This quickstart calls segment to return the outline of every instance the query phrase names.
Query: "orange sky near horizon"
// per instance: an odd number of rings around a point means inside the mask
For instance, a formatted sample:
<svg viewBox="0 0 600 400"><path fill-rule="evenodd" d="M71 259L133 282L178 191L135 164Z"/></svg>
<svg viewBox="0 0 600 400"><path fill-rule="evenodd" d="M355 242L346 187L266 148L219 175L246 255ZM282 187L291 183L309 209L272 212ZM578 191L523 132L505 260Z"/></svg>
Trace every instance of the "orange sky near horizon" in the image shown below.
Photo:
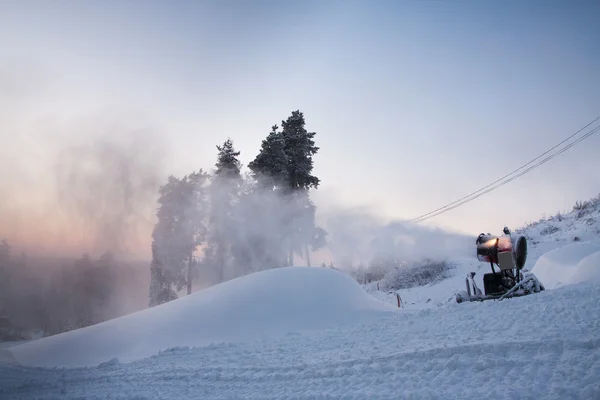
<svg viewBox="0 0 600 400"><path fill-rule="evenodd" d="M113 246L92 229L85 229L85 223L76 223L73 219L41 216L29 216L21 217L14 215L1 218L0 231L0 239L6 239L13 249L14 253L24 252L33 255L45 255L63 257L78 257L85 253L89 253L93 256L99 256L106 251L110 251L120 256L133 259L150 260L151 228L128 234L123 235L119 248Z"/></svg>

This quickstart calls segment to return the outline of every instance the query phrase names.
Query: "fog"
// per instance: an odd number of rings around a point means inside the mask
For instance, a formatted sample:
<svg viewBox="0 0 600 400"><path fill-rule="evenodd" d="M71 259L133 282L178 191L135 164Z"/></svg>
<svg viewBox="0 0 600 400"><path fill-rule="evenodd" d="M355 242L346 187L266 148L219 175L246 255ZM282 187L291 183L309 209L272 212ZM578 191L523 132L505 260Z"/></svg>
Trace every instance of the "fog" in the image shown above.
<svg viewBox="0 0 600 400"><path fill-rule="evenodd" d="M367 266L375 260L387 259L413 262L425 259L447 259L472 256L475 237L438 228L410 222L405 220L390 218L378 212L375 207L368 206L348 208L341 205L341 199L337 198L334 190L327 189L324 193L318 193L314 196L318 205L317 212L318 223L328 232L327 252L322 254L328 261L339 267L352 269L358 266Z"/></svg>
<svg viewBox="0 0 600 400"><path fill-rule="evenodd" d="M157 192L166 175L164 163L168 155L168 148L164 133L146 120L127 113L107 109L68 113L52 112L61 108L50 105L61 97L54 87L57 83L48 72L36 69L34 64L12 65L5 60L0 63L0 242L5 254L0 263L0 319L9 318L13 333L0 332L0 336L22 334L32 329L42 329L49 333L55 333L112 318L147 307L149 234L153 226Z"/></svg>
<svg viewBox="0 0 600 400"><path fill-rule="evenodd" d="M328 248L333 265L354 274L361 274L375 267L381 272L403 265L417 265L422 262L450 262L457 257L469 257L473 255L473 247L474 239L469 236L449 232L439 229L416 225L405 221L388 221L368 213L360 214L349 212L330 216L326 225L331 237Z"/></svg>
<svg viewBox="0 0 600 400"><path fill-rule="evenodd" d="M167 174L164 163L169 157L167 134L146 116L111 106L83 108L71 103L62 103L69 90L60 86L61 77L36 63L20 59L5 58L0 63L0 238L9 239L14 249L41 256L79 256L85 252L100 254L109 250L119 257L146 258L149 254L148 233L153 224L154 204L159 186Z"/></svg>
<svg viewBox="0 0 600 400"><path fill-rule="evenodd" d="M0 240L5 239L11 255L0 264L0 317L8 317L19 332L36 328L55 333L95 323L145 308L148 303L152 234L155 223L160 188L173 172L166 167L178 158L170 150L168 127L160 129L138 115L105 110L67 115L56 115L40 112L39 101L44 98L45 77L36 80L33 72L19 73L15 68L0 70L0 213ZM368 208L346 209L330 182L324 182L326 190L316 189L309 192L315 208L303 197L283 197L263 188L249 177L244 167L242 182L225 180L213 185L212 211L228 217L207 226L204 239L194 254L200 260L194 272L194 290L263 269L285 266L293 249L293 264L318 266L325 263L349 272L360 266L367 269L374 260L417 261L424 258L445 258L470 254L472 238L440 230L389 219ZM205 257L204 249L210 246L210 240L229 245L229 256L217 262ZM243 193L231 214L225 200L232 187ZM197 160L196 170L213 173L217 150L213 160ZM310 215L316 211L316 227L325 229L313 231ZM254 159L255 154L241 154L244 160ZM204 204L203 216L211 208ZM206 187L203 196L210 197ZM206 143L211 148L219 143Z"/></svg>
<svg viewBox="0 0 600 400"><path fill-rule="evenodd" d="M93 137L89 142L69 145L59 150L54 170L56 179L56 193L60 211L66 218L70 231L79 232L79 237L87 239L87 243L91 251L109 251L120 257L131 257L142 254L142 249L148 246L148 233L154 221L155 203L158 188L164 178L161 166L163 154L158 141L143 131L128 131L120 132L117 127L110 135Z"/></svg>
<svg viewBox="0 0 600 400"><path fill-rule="evenodd" d="M44 156L45 162L38 162L39 179L26 164L27 158L12 157L9 166L2 160L4 170L12 169L11 179L3 182L0 237L7 239L11 247L12 263L1 266L5 287L0 302L0 311L22 330L40 328L51 334L99 322L145 308L148 302L151 233L155 223L159 187L168 181L163 162L165 156L164 145L144 130L128 130L99 123L94 130L79 129L83 138L70 141L56 149L53 157ZM324 246L308 250L301 240L292 243L286 240L309 229L299 214L314 212L308 207L297 207L297 202L302 203L307 199L283 197L261 187L246 176L242 182L225 181L212 189L222 195L235 185L244 194L236 204L234 213L218 227L216 237L225 235L225 242L231 244L236 260L224 260L221 265L205 259L194 271L194 290L264 269L285 266L290 247L294 250L294 265L332 263L337 268L351 272L359 267L367 269L374 260L415 261L424 258L445 258L469 254L472 238L399 221L391 221L366 209L349 209L320 202L316 195L316 225L326 231L325 237L311 237L315 243L325 239ZM202 261L213 228L209 223L204 241L194 254ZM227 214L225 202L216 200L213 207L217 214ZM18 185L20 171L25 171L27 185ZM294 215L299 221L291 228L289 222ZM185 295L179 287L178 296Z"/></svg>
<svg viewBox="0 0 600 400"><path fill-rule="evenodd" d="M0 181L0 240L5 239L10 247L11 258L0 263L0 317L9 318L12 328L21 334L32 329L43 329L48 335L113 318L144 308L147 304L148 288L147 258L150 230L154 222L155 202L158 188L164 178L163 163L165 149L160 137L145 127L136 129L111 115L99 115L63 123L48 119L42 124L18 124L6 117L0 142L0 169L4 172ZM10 121L14 130L5 130Z"/></svg>

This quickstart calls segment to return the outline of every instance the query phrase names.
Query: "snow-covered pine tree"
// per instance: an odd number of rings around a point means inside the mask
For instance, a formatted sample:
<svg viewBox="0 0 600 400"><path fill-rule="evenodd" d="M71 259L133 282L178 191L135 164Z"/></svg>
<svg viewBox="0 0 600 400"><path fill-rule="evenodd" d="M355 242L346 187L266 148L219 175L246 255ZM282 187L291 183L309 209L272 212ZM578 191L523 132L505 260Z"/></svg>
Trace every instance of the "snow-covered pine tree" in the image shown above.
<svg viewBox="0 0 600 400"><path fill-rule="evenodd" d="M287 264L286 257L285 242L289 240L290 234L287 230L289 226L290 204L284 197L289 191L289 179L288 172L290 160L286 150L285 138L277 125L273 125L269 134L262 142L260 151L253 161L248 164L249 169L256 184L252 191L248 193L248 207L252 208L252 213L244 213L249 221L244 225L249 229L256 227L250 234L253 246L251 250L254 262L261 268L270 268L281 267Z"/></svg>
<svg viewBox="0 0 600 400"><path fill-rule="evenodd" d="M310 265L309 254L309 246L313 246L317 243L315 239L317 234L315 223L315 207L310 198L308 192L310 188L317 188L320 183L320 179L312 174L313 168L313 157L319 149L314 142L315 132L308 132L305 127L306 122L302 112L296 109L282 124L282 135L284 142L284 150L287 156L287 191L285 195L291 205L290 212L286 222L288 235L288 256L287 265L293 265L294 252L304 258Z"/></svg>
<svg viewBox="0 0 600 400"><path fill-rule="evenodd" d="M282 187L288 186L288 156L285 150L285 142L282 133L277 131L279 126L274 125L267 138L262 141L260 152L253 161L248 164L249 169L252 171L254 179L257 181L262 189L276 190Z"/></svg>
<svg viewBox="0 0 600 400"><path fill-rule="evenodd" d="M187 286L187 295L191 294L192 280L195 275L192 270L196 265L193 258L193 254L197 249L197 247L206 241L207 233L207 223L210 207L209 201L207 195L207 183L209 179L209 175L201 169L197 172L194 172L188 175L187 196L188 200L187 202L188 206L184 210L184 217L189 224L189 230L195 244L188 253L186 282Z"/></svg>
<svg viewBox="0 0 600 400"><path fill-rule="evenodd" d="M304 115L297 109L282 124L282 130L278 132L278 126L274 125L269 135L262 143L260 152L249 166L262 191L268 190L273 191L279 196L277 231L285 240L286 265L292 265L294 253L301 255L310 264L308 247L317 248L323 240L325 231L315 228L315 208L308 195L308 189L318 187L320 180L312 174L313 166L312 156L316 154L319 149L315 144L314 139L315 133L306 131ZM268 215L272 220L272 212ZM269 241L275 245L277 241Z"/></svg>
<svg viewBox="0 0 600 400"><path fill-rule="evenodd" d="M283 240L281 226L281 217L283 213L283 203L272 187L266 187L264 181L260 183L248 175L244 182L239 204L236 210L236 219L239 235L236 239L236 244L232 249L236 267L240 273L244 274L261 270L281 267L285 265L285 253L282 246Z"/></svg>
<svg viewBox="0 0 600 400"><path fill-rule="evenodd" d="M205 219L207 214L206 183L208 176L202 169L198 171L179 179L173 176L169 177L167 183L160 188L159 207L157 211L157 222L154 228L153 233L150 293L150 305L160 304L168 299L176 298L176 292L187 286L190 294L192 257L198 246L204 242L206 233Z"/></svg>
<svg viewBox="0 0 600 400"><path fill-rule="evenodd" d="M235 185L239 185L239 181L241 180L241 164L238 158L241 152L235 150L233 142L229 137L221 146L217 145L216 147L218 151L217 161L215 165L216 169L214 174L216 178L221 180L226 179L231 180Z"/></svg>
<svg viewBox="0 0 600 400"><path fill-rule="evenodd" d="M284 141L284 150L288 158L287 171L287 179L288 185L291 190L317 188L321 180L312 174L313 166L313 157L319 150L314 141L315 132L308 132L305 127L305 121L303 113L296 109L286 121L282 121L282 130L281 134Z"/></svg>
<svg viewBox="0 0 600 400"><path fill-rule="evenodd" d="M235 238L239 236L237 231L238 227L235 218L235 209L238 204L242 182L241 171L241 164L238 158L241 153L234 148L233 140L229 138L220 146L216 145L218 152L216 166L209 188L210 210L208 225L207 247L205 249L205 264L211 265L217 274L217 280L222 283L226 278L226 269L229 273L229 277L235 276L235 271L230 270L234 267L232 249L235 244Z"/></svg>
<svg viewBox="0 0 600 400"><path fill-rule="evenodd" d="M309 266L311 265L310 258L310 250L314 251L324 247L326 243L327 232L316 225L316 207L310 198L308 191L300 189L293 194L295 202L295 207L293 207L294 235L293 239L294 247L294 252L304 258ZM294 260L289 260L290 263Z"/></svg>
<svg viewBox="0 0 600 400"><path fill-rule="evenodd" d="M150 267L150 279L149 298L150 296L149 305L151 307L176 299L178 294L173 290L171 281L168 277L166 269L161 257L158 252L156 243L152 243L152 259Z"/></svg>

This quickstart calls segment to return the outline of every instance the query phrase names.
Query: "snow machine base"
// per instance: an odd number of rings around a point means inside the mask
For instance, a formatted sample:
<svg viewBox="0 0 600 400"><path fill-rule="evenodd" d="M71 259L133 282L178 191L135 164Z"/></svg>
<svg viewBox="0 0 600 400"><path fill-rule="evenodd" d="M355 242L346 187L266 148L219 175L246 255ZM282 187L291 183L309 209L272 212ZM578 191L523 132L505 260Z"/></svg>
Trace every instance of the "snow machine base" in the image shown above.
<svg viewBox="0 0 600 400"><path fill-rule="evenodd" d="M484 292L479 289L474 280L475 272L471 272L465 279L466 291L462 291L456 294L456 302L461 303L467 301L501 300L508 298L524 296L545 290L544 286L534 274L523 269L527 256L527 243L525 237L521 236L513 238L509 229L505 227L503 236L494 236L490 234L480 234L476 240L477 250L477 256L479 260L489 262L491 267L491 272L483 275Z"/></svg>
<svg viewBox="0 0 600 400"><path fill-rule="evenodd" d="M462 291L456 294L456 299L457 303L478 301L495 300L502 300L506 298L519 297L528 295L545 290L544 286L537 278L534 274L524 271L524 273L518 272L522 275L520 281L506 290L499 291L495 290L491 292L486 290L484 294L475 283L473 278L475 274L474 272L470 273L465 280L467 291ZM494 273L484 274L484 284L485 286L486 276L490 276Z"/></svg>

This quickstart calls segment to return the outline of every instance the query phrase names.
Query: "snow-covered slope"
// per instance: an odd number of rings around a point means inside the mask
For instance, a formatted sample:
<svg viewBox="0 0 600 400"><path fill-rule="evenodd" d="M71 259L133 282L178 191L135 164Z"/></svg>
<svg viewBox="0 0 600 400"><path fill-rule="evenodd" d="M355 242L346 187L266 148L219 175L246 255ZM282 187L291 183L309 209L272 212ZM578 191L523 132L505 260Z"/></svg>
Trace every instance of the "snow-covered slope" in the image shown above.
<svg viewBox="0 0 600 400"><path fill-rule="evenodd" d="M223 283L162 305L84 328L48 337L12 347L8 350L12 358L23 365L50 366L83 366L96 365L114 358L125 362L151 356L166 348L180 346L199 346L226 341L231 342L262 339L291 332L330 328L345 324L368 321L384 311L393 312L397 309L370 296L349 276L336 270L321 268L293 267L263 271Z"/></svg>
<svg viewBox="0 0 600 400"><path fill-rule="evenodd" d="M539 220L515 231L517 233L522 234L527 237L529 244L529 253L526 268L532 269L538 258L549 251L556 249L565 245L582 241L587 241L596 242L600 241L600 195L585 202L576 204L570 212L566 213L559 213L553 216Z"/></svg>
<svg viewBox="0 0 600 400"><path fill-rule="evenodd" d="M577 242L557 248L546 253L539 257L532 271L544 284L547 289L554 289L563 285L568 285L595 280L600 280L600 241L593 242Z"/></svg>
<svg viewBox="0 0 600 400"><path fill-rule="evenodd" d="M0 362L0 399L124 399L221 398L276 399L284 398L439 399L491 398L496 399L600 399L600 279L595 279L600 256L596 221L600 219L598 201L564 216L545 219L523 229L530 242L527 266L546 280L550 290L524 297L497 301L456 304L453 293L464 288L465 273L476 270L480 279L490 266L477 262L476 257L449 260L454 266L449 277L432 284L400 290L404 308L397 309L395 296L377 290L374 282L366 288L384 303L367 294L349 275L327 268L285 268L252 274L157 307L91 327L0 350L14 362ZM37 368L30 365L88 365L83 368Z"/></svg>
<svg viewBox="0 0 600 400"><path fill-rule="evenodd" d="M600 266L598 262L600 255L595 253L600 247L600 196L588 201L576 204L572 211L555 215L514 230L514 234L524 235L528 241L528 255L525 268L533 272L549 290L561 285L582 282L600 277ZM465 277L470 272L476 272L475 280L479 287L483 288L483 274L491 271L489 265L478 261L475 252L475 240L479 232L473 235L473 256L469 258L456 258L447 261L453 266L450 278L431 284L389 292L377 289L377 281L363 286L374 296L392 304L396 304L395 292L401 296L403 308L420 308L443 307L455 301L455 293L465 289ZM498 231L489 233L502 234L502 227L498 227Z"/></svg>
<svg viewBox="0 0 600 400"><path fill-rule="evenodd" d="M452 304L448 307L381 313L379 318L320 331L297 333L255 342L221 343L195 348L177 347L127 365L116 361L89 368L64 369L42 369L0 364L0 396L3 400L64 399L376 399L600 399L600 284L583 284L563 287L526 297L497 302Z"/></svg>

